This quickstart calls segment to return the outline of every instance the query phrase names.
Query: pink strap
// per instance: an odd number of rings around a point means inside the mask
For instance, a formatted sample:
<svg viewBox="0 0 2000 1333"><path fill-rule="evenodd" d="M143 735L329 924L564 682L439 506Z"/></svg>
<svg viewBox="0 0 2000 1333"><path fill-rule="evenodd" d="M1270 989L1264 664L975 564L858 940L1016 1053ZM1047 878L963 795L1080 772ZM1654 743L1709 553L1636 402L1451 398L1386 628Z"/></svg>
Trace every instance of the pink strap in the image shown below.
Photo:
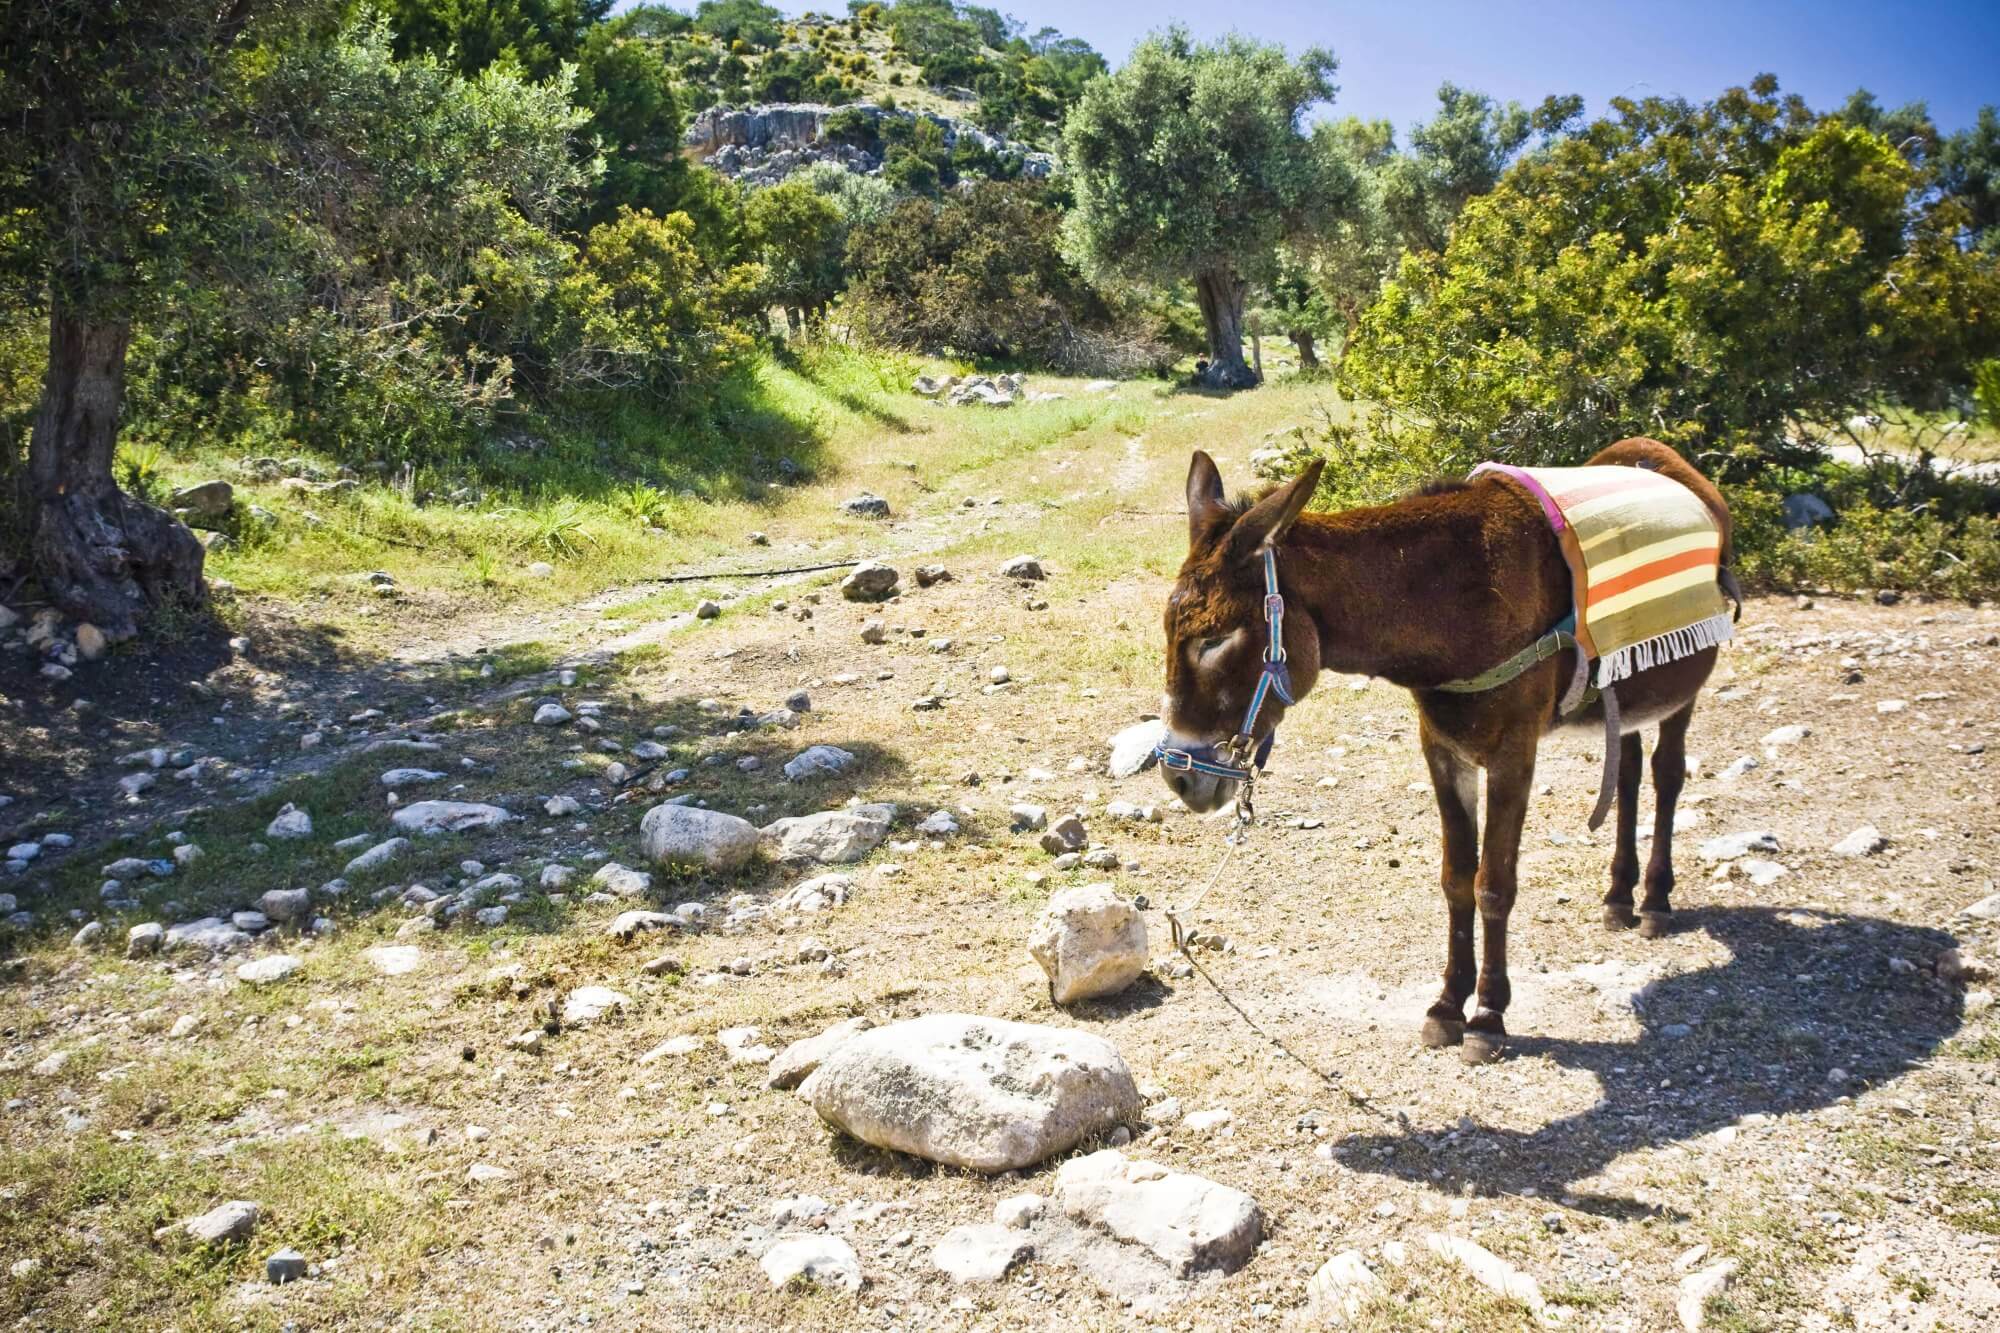
<svg viewBox="0 0 2000 1333"><path fill-rule="evenodd" d="M1469 474L1468 480L1490 471L1504 474L1516 481L1538 499L1554 531L1561 532L1566 526L1565 520L1559 508L1549 494L1532 476L1525 468L1493 462L1483 462Z"/></svg>

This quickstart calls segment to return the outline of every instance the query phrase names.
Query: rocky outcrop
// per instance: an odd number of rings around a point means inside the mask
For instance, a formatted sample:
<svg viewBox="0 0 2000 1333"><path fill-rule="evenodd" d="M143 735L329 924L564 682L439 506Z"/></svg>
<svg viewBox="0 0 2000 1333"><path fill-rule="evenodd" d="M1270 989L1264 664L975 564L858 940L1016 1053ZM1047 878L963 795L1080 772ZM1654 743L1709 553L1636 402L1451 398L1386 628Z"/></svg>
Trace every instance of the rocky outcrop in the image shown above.
<svg viewBox="0 0 2000 1333"><path fill-rule="evenodd" d="M753 185L777 184L792 173L821 162L833 162L856 174L875 175L882 169L881 156L860 145L824 139L827 120L838 111L857 111L879 127L884 120L929 120L940 128L947 151L965 141L999 157L1020 157L1024 176L1039 179L1052 173L1056 160L1048 153L1027 151L966 121L930 113L885 109L867 102L844 107L807 103L712 108L696 116L685 133L683 144L719 172Z"/></svg>

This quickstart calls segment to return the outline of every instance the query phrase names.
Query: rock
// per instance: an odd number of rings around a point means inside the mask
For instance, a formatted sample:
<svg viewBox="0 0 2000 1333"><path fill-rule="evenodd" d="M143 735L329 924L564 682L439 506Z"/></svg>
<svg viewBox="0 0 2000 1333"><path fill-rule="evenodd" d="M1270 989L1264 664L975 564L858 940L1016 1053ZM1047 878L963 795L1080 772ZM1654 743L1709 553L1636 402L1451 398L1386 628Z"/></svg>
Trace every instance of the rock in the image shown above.
<svg viewBox="0 0 2000 1333"><path fill-rule="evenodd" d="M467 1179L474 1184L503 1184L514 1179L514 1173L506 1168L483 1162L471 1164L467 1171Z"/></svg>
<svg viewBox="0 0 2000 1333"><path fill-rule="evenodd" d="M1027 555L1019 555L1000 565L999 572L1002 576L1023 581L1039 581L1045 578L1044 570L1038 559Z"/></svg>
<svg viewBox="0 0 2000 1333"><path fill-rule="evenodd" d="M1544 1309L1544 1299L1535 1278L1518 1270L1501 1258L1471 1240L1432 1232L1426 1239L1426 1245L1436 1254L1458 1264L1482 1285L1503 1296L1516 1301L1539 1315Z"/></svg>
<svg viewBox="0 0 2000 1333"><path fill-rule="evenodd" d="M1033 1257L1034 1243L1017 1230L994 1223L963 1225L951 1228L933 1250L932 1260L936 1267L960 1283L1001 1281L1015 1265Z"/></svg>
<svg viewBox="0 0 2000 1333"><path fill-rule="evenodd" d="M155 921L133 926L127 933L126 957L135 959L160 952L165 933L163 926Z"/></svg>
<svg viewBox="0 0 2000 1333"><path fill-rule="evenodd" d="M550 562L537 561L529 564L526 568L526 574L531 578L540 580L554 578L555 568Z"/></svg>
<svg viewBox="0 0 2000 1333"><path fill-rule="evenodd" d="M648 873L629 868L613 860L604 864L593 874L591 882L607 892L619 897L628 898L640 897L651 891L653 877Z"/></svg>
<svg viewBox="0 0 2000 1333"><path fill-rule="evenodd" d="M1799 529L1832 522L1836 516L1830 505L1820 496L1805 491L1784 496L1781 507L1781 519L1786 529Z"/></svg>
<svg viewBox="0 0 2000 1333"><path fill-rule="evenodd" d="M562 1022L569 1026L583 1026L600 1020L608 1015L620 1012L630 1003L628 996L604 986L584 986L571 991L565 998L562 1010Z"/></svg>
<svg viewBox="0 0 2000 1333"><path fill-rule="evenodd" d="M198 1243L209 1244L231 1243L247 1239L253 1233L261 1214L261 1205L255 1201L232 1200L198 1216L186 1219L181 1225L184 1231Z"/></svg>
<svg viewBox="0 0 2000 1333"><path fill-rule="evenodd" d="M118 780L117 784L120 791L128 800L137 801L141 795L158 783L158 774L148 771L143 771L126 775Z"/></svg>
<svg viewBox="0 0 2000 1333"><path fill-rule="evenodd" d="M104 933L104 928L101 922L93 920L87 923L73 934L71 942L73 948L86 949L94 946Z"/></svg>
<svg viewBox="0 0 2000 1333"><path fill-rule="evenodd" d="M383 945L371 947L363 952L363 957L380 976L402 976L416 971L422 966L423 955L419 947L406 945Z"/></svg>
<svg viewBox="0 0 2000 1333"><path fill-rule="evenodd" d="M1257 1203L1242 1191L1156 1163L1131 1160L1115 1149L1107 1149L1063 1163L1056 1175L1052 1197L1069 1218L1102 1228L1120 1240L1146 1248L1181 1278L1206 1270L1234 1271L1248 1261L1262 1238L1262 1215Z"/></svg>
<svg viewBox="0 0 2000 1333"><path fill-rule="evenodd" d="M953 581L953 576L949 569L938 564L919 565L913 573L919 588L928 588L942 582Z"/></svg>
<svg viewBox="0 0 2000 1333"><path fill-rule="evenodd" d="M1156 763L1154 748L1163 741L1167 733L1165 721L1156 719L1125 728L1110 739L1109 776L1121 779L1133 776Z"/></svg>
<svg viewBox="0 0 2000 1333"><path fill-rule="evenodd" d="M678 928L679 922L670 915L656 911L634 910L621 913L606 928L607 934L623 939L629 939L644 931Z"/></svg>
<svg viewBox="0 0 2000 1333"><path fill-rule="evenodd" d="M833 745L813 745L795 756L783 766L784 776L791 781L803 781L818 777L836 775L847 771L857 762L856 755Z"/></svg>
<svg viewBox="0 0 2000 1333"><path fill-rule="evenodd" d="M1048 977L1053 1001L1058 1004L1113 994L1125 989L1143 973L1149 956L1145 924L1139 912L1109 884L1096 884L1061 890L1051 898L1029 938L1028 951Z"/></svg>
<svg viewBox="0 0 2000 1333"><path fill-rule="evenodd" d="M276 889L265 892L258 900L259 909L270 921L293 922L308 919L311 913L311 891L304 888L290 889Z"/></svg>
<svg viewBox="0 0 2000 1333"><path fill-rule="evenodd" d="M900 576L895 568L879 561L867 560L856 566L840 584L841 593L846 600L860 602L873 602L886 600L895 595Z"/></svg>
<svg viewBox="0 0 2000 1333"><path fill-rule="evenodd" d="M1831 849L1835 855L1850 858L1860 858L1880 852L1887 847L1887 840L1874 825L1863 825L1836 842Z"/></svg>
<svg viewBox="0 0 2000 1333"><path fill-rule="evenodd" d="M689 1034L668 1039L639 1056L636 1063L641 1066L650 1065L664 1058L688 1056L700 1051L705 1044L701 1038Z"/></svg>
<svg viewBox="0 0 2000 1333"><path fill-rule="evenodd" d="M795 1283L836 1286L851 1292L857 1292L863 1283L858 1257L848 1243L829 1234L791 1235L780 1239L765 1252L759 1263L773 1287L783 1289Z"/></svg>
<svg viewBox="0 0 2000 1333"><path fill-rule="evenodd" d="M572 867L561 864L551 864L543 867L538 878L538 886L546 892L562 891L574 880L576 872Z"/></svg>
<svg viewBox="0 0 2000 1333"><path fill-rule="evenodd" d="M800 1089L823 1120L865 1142L988 1174L1030 1166L1137 1116L1141 1103L1129 1070L1109 1042L1079 1031L946 1012L860 1032L833 1050Z"/></svg>
<svg viewBox="0 0 2000 1333"><path fill-rule="evenodd" d="M392 823L404 832L427 836L473 831L493 827L508 821L513 817L502 808L487 804L445 800L425 800L401 807L392 815Z"/></svg>
<svg viewBox="0 0 2000 1333"><path fill-rule="evenodd" d="M1750 756L1740 756L1718 773L1718 780L1725 782L1734 782L1748 772L1760 766L1759 760Z"/></svg>
<svg viewBox="0 0 2000 1333"><path fill-rule="evenodd" d="M215 917L207 917L190 922L180 923L166 929L161 946L170 953L186 949L199 949L214 953L226 952L250 943L250 936L231 923Z"/></svg>
<svg viewBox="0 0 2000 1333"><path fill-rule="evenodd" d="M285 954L277 954L238 965L236 972L237 979L252 985L266 985L285 980L297 972L303 964L299 958Z"/></svg>
<svg viewBox="0 0 2000 1333"><path fill-rule="evenodd" d="M1739 1265L1736 1259L1726 1259L1687 1275L1679 1283L1676 1305L1676 1312L1683 1329L1690 1333L1700 1333L1705 1323L1707 1302L1727 1290Z"/></svg>
<svg viewBox="0 0 2000 1333"><path fill-rule="evenodd" d="M265 1262L266 1280L273 1285L281 1285L303 1279L306 1275L308 1264L305 1256L294 1248L286 1247L268 1256Z"/></svg>
<svg viewBox="0 0 2000 1333"><path fill-rule="evenodd" d="M828 874L815 877L798 884L770 904L774 912L814 913L844 904L852 892L854 882L850 876L839 874Z"/></svg>
<svg viewBox="0 0 2000 1333"><path fill-rule="evenodd" d="M770 1046L761 1043L761 1029L754 1026L739 1026L720 1030L717 1034L717 1040L724 1050L731 1063L767 1065L777 1054Z"/></svg>
<svg viewBox="0 0 2000 1333"><path fill-rule="evenodd" d="M353 876L369 873L385 867L402 855L412 845L407 838L395 837L377 843L349 860L344 867L344 875Z"/></svg>
<svg viewBox="0 0 2000 1333"><path fill-rule="evenodd" d="M437 771L411 767L390 769L381 774L380 781L384 787L395 788L422 785L444 779L447 774Z"/></svg>
<svg viewBox="0 0 2000 1333"><path fill-rule="evenodd" d="M711 620L719 617L723 609L719 603L711 599L702 599L695 608L695 617L700 620Z"/></svg>
<svg viewBox="0 0 2000 1333"><path fill-rule="evenodd" d="M480 908L473 913L474 920L479 926L491 928L503 925L508 918L510 909L506 904Z"/></svg>
<svg viewBox="0 0 2000 1333"><path fill-rule="evenodd" d="M886 641L888 633L886 623L878 619L870 619L864 623L859 633L860 639L864 644L879 645Z"/></svg>
<svg viewBox="0 0 2000 1333"><path fill-rule="evenodd" d="M651 808L642 819L640 830L645 853L654 864L673 867L700 868L719 873L734 872L749 861L759 845L759 830L747 821L729 814L682 805L664 804Z"/></svg>
<svg viewBox="0 0 2000 1333"><path fill-rule="evenodd" d="M532 718L533 725L547 727L556 727L564 725L573 720L573 714L561 704L551 701L538 706Z"/></svg>
<svg viewBox="0 0 2000 1333"><path fill-rule="evenodd" d="M202 482L173 492L169 497L168 508L182 512L190 526L211 526L227 519L230 515L234 499L233 487L226 481L217 479Z"/></svg>
<svg viewBox="0 0 2000 1333"><path fill-rule="evenodd" d="M1011 830L1015 832L1033 832L1045 829L1047 825L1047 812L1045 808L1037 805L1021 803L1010 807Z"/></svg>
<svg viewBox="0 0 2000 1333"><path fill-rule="evenodd" d="M1968 955L1958 948L1948 948L1940 953L1935 962L1935 973L1938 979L1949 984L1966 984L1977 983L1991 979L1992 971L1984 962Z"/></svg>
<svg viewBox="0 0 2000 1333"><path fill-rule="evenodd" d="M863 1016L844 1020L816 1036L794 1041L770 1061L766 1086L779 1090L797 1089L825 1060L830 1054L848 1041L875 1026L871 1019Z"/></svg>
<svg viewBox="0 0 2000 1333"><path fill-rule="evenodd" d="M787 861L808 860L829 864L844 864L860 860L884 840L896 813L896 806L884 803L857 806L846 810L826 811L806 816L780 819L761 829L761 837L778 859Z"/></svg>
<svg viewBox="0 0 2000 1333"><path fill-rule="evenodd" d="M842 511L851 515L873 518L886 518L890 516L890 505L886 500L868 492L864 492L842 502L839 507Z"/></svg>
<svg viewBox="0 0 2000 1333"><path fill-rule="evenodd" d="M231 916L231 924L237 929L254 935L270 929L271 921L262 911L235 911Z"/></svg>
<svg viewBox="0 0 2000 1333"><path fill-rule="evenodd" d="M1072 814L1054 822L1039 840L1041 848L1053 855L1061 855L1067 852L1079 851L1088 845L1088 834L1082 820Z"/></svg>
<svg viewBox="0 0 2000 1333"><path fill-rule="evenodd" d="M1737 861L1734 868L1744 874L1754 887L1766 887L1790 872L1788 868L1781 863L1764 859L1746 857Z"/></svg>
<svg viewBox="0 0 2000 1333"><path fill-rule="evenodd" d="M266 835L275 840L297 840L310 837L313 830L312 820L309 814L288 802L270 822L266 830Z"/></svg>
<svg viewBox="0 0 2000 1333"><path fill-rule="evenodd" d="M2000 921L2000 893L1995 893L1960 910L1960 916L1981 920Z"/></svg>
<svg viewBox="0 0 2000 1333"><path fill-rule="evenodd" d="M1043 1196L1031 1193L1007 1198L997 1203L994 1208L994 1221L1000 1226L1018 1230L1025 1230L1046 1214L1047 1201Z"/></svg>
<svg viewBox="0 0 2000 1333"><path fill-rule="evenodd" d="M1308 1319L1318 1323L1341 1326L1356 1319L1368 1302L1385 1289L1358 1251L1347 1250L1327 1260L1310 1278L1307 1285Z"/></svg>
<svg viewBox="0 0 2000 1333"><path fill-rule="evenodd" d="M1711 863L1735 859L1756 852L1776 853L1782 849L1775 833L1766 830L1731 834L1711 839L1701 844L1699 854L1703 860Z"/></svg>
<svg viewBox="0 0 2000 1333"><path fill-rule="evenodd" d="M1774 729L1763 737L1761 743L1767 746L1776 746L1798 743L1812 734L1810 727L1800 724L1792 724Z"/></svg>
<svg viewBox="0 0 2000 1333"><path fill-rule="evenodd" d="M944 838L955 837L960 833L960 827L955 817L948 810L938 810L929 815L917 825L916 831L926 836Z"/></svg>

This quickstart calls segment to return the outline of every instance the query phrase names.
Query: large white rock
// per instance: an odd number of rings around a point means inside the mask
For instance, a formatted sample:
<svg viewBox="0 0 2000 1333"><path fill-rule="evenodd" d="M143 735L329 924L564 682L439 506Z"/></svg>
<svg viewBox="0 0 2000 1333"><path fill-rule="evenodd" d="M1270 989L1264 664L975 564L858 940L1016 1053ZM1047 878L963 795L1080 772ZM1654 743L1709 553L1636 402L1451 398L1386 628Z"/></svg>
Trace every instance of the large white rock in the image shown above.
<svg viewBox="0 0 2000 1333"><path fill-rule="evenodd" d="M856 1036L875 1027L872 1019L862 1016L845 1020L815 1036L792 1042L770 1062L766 1086L780 1090L795 1089L820 1066L832 1052Z"/></svg>
<svg viewBox="0 0 2000 1333"><path fill-rule="evenodd" d="M275 840L296 840L310 837L313 831L313 823L308 812L298 809L295 805L287 803L270 822L266 830L266 836Z"/></svg>
<svg viewBox="0 0 2000 1333"><path fill-rule="evenodd" d="M226 952L250 943L251 936L235 927L230 921L215 917L207 917L190 922L180 923L167 928L163 938L163 947L168 953L185 949L202 949L214 953Z"/></svg>
<svg viewBox="0 0 2000 1333"><path fill-rule="evenodd" d="M1471 1240L1439 1233L1432 1233L1426 1237L1426 1245L1436 1254L1456 1263L1481 1284L1500 1295L1516 1301L1539 1314L1544 1310L1544 1299L1537 1280Z"/></svg>
<svg viewBox="0 0 2000 1333"><path fill-rule="evenodd" d="M773 1287L784 1288L795 1282L838 1286L851 1292L859 1290L863 1279L858 1258L849 1243L829 1234L787 1236L780 1239L760 1258L760 1265Z"/></svg>
<svg viewBox="0 0 2000 1333"><path fill-rule="evenodd" d="M1676 1313L1686 1333L1699 1333L1705 1327L1707 1302L1727 1290L1739 1265L1739 1260L1726 1259L1687 1275L1680 1280L1677 1294Z"/></svg>
<svg viewBox="0 0 2000 1333"><path fill-rule="evenodd" d="M1262 1214L1256 1202L1244 1192L1190 1173L1176 1171L1157 1163L1132 1160L1113 1148L1066 1162L1058 1169L1052 1194L1068 1217L1102 1228L1120 1240L1145 1247L1181 1278L1209 1268L1232 1271L1247 1262L1262 1238Z"/></svg>
<svg viewBox="0 0 2000 1333"><path fill-rule="evenodd" d="M1033 1256L1034 1244L1022 1231L991 1223L960 1225L946 1233L932 1252L933 1264L958 1282L998 1282L1016 1265Z"/></svg>
<svg viewBox="0 0 2000 1333"><path fill-rule="evenodd" d="M867 1143L990 1174L1033 1165L1136 1117L1142 1104L1128 1067L1108 1041L1079 1031L946 1012L888 1025L855 1036L832 1051L799 1090L826 1122Z"/></svg>
<svg viewBox="0 0 2000 1333"><path fill-rule="evenodd" d="M427 836L433 836L484 829L502 824L513 817L504 809L489 804L443 800L427 800L409 804L398 809L392 817L392 823L403 832Z"/></svg>
<svg viewBox="0 0 2000 1333"><path fill-rule="evenodd" d="M641 837L646 854L655 864L730 872L743 866L757 850L760 835L755 825L734 815L684 805L662 804L648 811L641 822Z"/></svg>
<svg viewBox="0 0 2000 1333"><path fill-rule="evenodd" d="M379 975L396 976L405 975L415 971L422 965L423 957L421 950L417 946L403 945L383 945L372 947L364 951L364 957Z"/></svg>
<svg viewBox="0 0 2000 1333"><path fill-rule="evenodd" d="M1887 840L1873 824L1864 824L1835 843L1831 850L1836 855L1849 858L1860 858L1879 852L1887 846Z"/></svg>
<svg viewBox="0 0 2000 1333"><path fill-rule="evenodd" d="M629 1003L629 997L621 992L602 986L584 986L571 991L565 998L562 1013L562 1023L571 1026L583 1026L623 1010Z"/></svg>
<svg viewBox="0 0 2000 1333"><path fill-rule="evenodd" d="M1057 1004L1113 994L1126 988L1144 972L1148 957L1147 933L1141 914L1107 882L1067 889L1053 895L1030 936L1027 950L1049 978L1052 997Z"/></svg>
<svg viewBox="0 0 2000 1333"><path fill-rule="evenodd" d="M187 1234L199 1243L227 1243L247 1239L255 1229L261 1213L261 1206L256 1201L230 1200L205 1213L186 1219L182 1225Z"/></svg>
<svg viewBox="0 0 2000 1333"><path fill-rule="evenodd" d="M830 864L850 863L861 859L884 840L897 811L893 804L879 803L791 818L782 818L763 828L762 836L775 858L788 861L807 860Z"/></svg>
<svg viewBox="0 0 2000 1333"><path fill-rule="evenodd" d="M412 767L401 767L388 770L380 775L380 782L386 787L395 788L422 785L442 780L447 775L441 771Z"/></svg>
<svg viewBox="0 0 2000 1333"><path fill-rule="evenodd" d="M856 757L852 752L832 745L816 744L801 752L783 766L784 775L788 780L796 782L824 776L832 776L846 771L854 765Z"/></svg>
<svg viewBox="0 0 2000 1333"><path fill-rule="evenodd" d="M1338 1327L1354 1320L1372 1297L1384 1288L1358 1251L1347 1250L1327 1260L1310 1278L1307 1285L1308 1317L1316 1322Z"/></svg>
<svg viewBox="0 0 2000 1333"><path fill-rule="evenodd" d="M282 981L297 972L302 965L302 960L293 955L277 954L241 964L236 970L237 979L252 985L265 985Z"/></svg>
<svg viewBox="0 0 2000 1333"><path fill-rule="evenodd" d="M1776 834L1768 831L1749 831L1720 836L1706 841L1698 849L1703 860L1711 863L1735 859L1755 852L1776 853L1782 849Z"/></svg>
<svg viewBox="0 0 2000 1333"><path fill-rule="evenodd" d="M1124 778L1133 776L1155 763L1154 748L1166 737L1167 729L1164 720L1154 719L1126 728L1110 738L1110 755L1108 770L1112 778Z"/></svg>

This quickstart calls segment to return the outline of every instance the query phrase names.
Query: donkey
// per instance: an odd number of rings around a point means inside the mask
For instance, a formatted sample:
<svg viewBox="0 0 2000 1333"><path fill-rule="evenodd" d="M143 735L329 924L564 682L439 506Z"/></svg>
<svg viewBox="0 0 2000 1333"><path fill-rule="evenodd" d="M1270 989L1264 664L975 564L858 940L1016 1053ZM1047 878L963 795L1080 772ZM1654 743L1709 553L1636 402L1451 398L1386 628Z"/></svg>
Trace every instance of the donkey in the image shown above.
<svg viewBox="0 0 2000 1333"><path fill-rule="evenodd" d="M1195 452L1187 481L1190 549L1165 610L1167 750L1185 766L1161 765L1169 786L1194 812L1210 812L1234 800L1254 752L1260 762L1288 704L1305 697L1322 671L1380 677L1411 691L1442 824L1442 886L1448 909L1448 948L1441 993L1426 1015L1420 1039L1428 1047L1459 1045L1466 1064L1488 1063L1503 1052L1510 991L1506 954L1507 921L1517 896L1517 861L1540 739L1559 725L1605 726L1601 700L1559 719L1558 704L1575 669L1574 650L1557 653L1496 688L1457 694L1437 687L1477 676L1538 639L1572 607L1573 579L1538 500L1500 474L1430 485L1392 504L1305 515L1324 463L1251 502L1226 500L1219 472L1207 453ZM1617 685L1616 844L1603 914L1605 926L1658 937L1670 926L1674 811L1686 777L1685 741L1696 697L1711 674L1718 650L1711 647L1629 676ZM1693 490L1718 521L1724 569L1730 555L1730 519L1719 490L1677 454L1657 441L1630 438L1597 454L1590 464L1648 467ZM1635 840L1644 726L1659 727L1651 766L1657 796L1653 842L1636 911L1633 890L1642 882ZM1467 1023L1464 1004L1475 989L1472 919L1476 908L1483 928L1475 1013ZM1487 773L1486 830L1480 840L1478 800L1480 769ZM1282 649L1266 648L1274 628Z"/></svg>

